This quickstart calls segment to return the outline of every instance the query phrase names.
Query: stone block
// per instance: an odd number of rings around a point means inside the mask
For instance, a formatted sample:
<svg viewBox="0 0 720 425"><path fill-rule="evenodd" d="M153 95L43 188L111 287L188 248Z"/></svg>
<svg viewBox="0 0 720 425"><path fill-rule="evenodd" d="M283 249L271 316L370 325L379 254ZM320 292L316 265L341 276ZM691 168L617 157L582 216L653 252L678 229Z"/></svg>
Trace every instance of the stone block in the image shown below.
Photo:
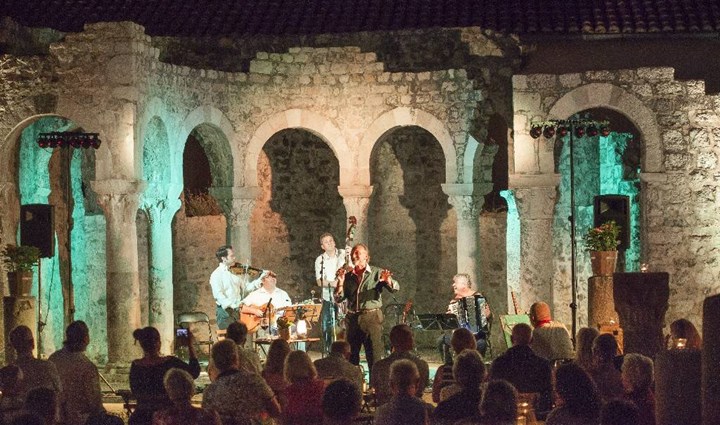
<svg viewBox="0 0 720 425"><path fill-rule="evenodd" d="M559 76L559 81L562 87L569 88L573 88L579 86L582 82L581 74L577 73L571 74L564 74Z"/></svg>
<svg viewBox="0 0 720 425"><path fill-rule="evenodd" d="M637 72L637 76L647 81L653 82L666 81L670 81L674 79L674 74L675 70L670 67L653 67L651 68L648 67L644 68L638 68Z"/></svg>
<svg viewBox="0 0 720 425"><path fill-rule="evenodd" d="M588 71L584 73L585 78L590 81L610 81L614 80L614 73L610 71Z"/></svg>
<svg viewBox="0 0 720 425"><path fill-rule="evenodd" d="M553 88L557 86L557 76L549 74L534 74L528 76L527 84L534 89Z"/></svg>
<svg viewBox="0 0 720 425"><path fill-rule="evenodd" d="M717 165L718 160L717 155L713 152L701 152L697 154L697 168L704 169L714 169Z"/></svg>
<svg viewBox="0 0 720 425"><path fill-rule="evenodd" d="M263 60L254 60L250 62L249 72L259 74L272 74L274 70L274 65L272 62Z"/></svg>
<svg viewBox="0 0 720 425"><path fill-rule="evenodd" d="M714 111L705 109L704 110L692 110L690 113L690 121L694 126L701 127L720 127L720 115Z"/></svg>
<svg viewBox="0 0 720 425"><path fill-rule="evenodd" d="M670 82L660 83L655 85L655 95L660 96L677 97L682 96L686 94L685 86L679 82L671 81Z"/></svg>
<svg viewBox="0 0 720 425"><path fill-rule="evenodd" d="M663 144L665 149L672 151L684 150L687 148L684 136L679 130L667 130L663 135Z"/></svg>

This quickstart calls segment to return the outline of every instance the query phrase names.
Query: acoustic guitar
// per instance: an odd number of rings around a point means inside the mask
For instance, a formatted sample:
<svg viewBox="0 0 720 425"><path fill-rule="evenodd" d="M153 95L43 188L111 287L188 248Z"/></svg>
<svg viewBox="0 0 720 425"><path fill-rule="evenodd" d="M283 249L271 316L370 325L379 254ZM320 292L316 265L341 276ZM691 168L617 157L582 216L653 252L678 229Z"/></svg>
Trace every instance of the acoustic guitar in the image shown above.
<svg viewBox="0 0 720 425"><path fill-rule="evenodd" d="M250 307L258 308L264 312L264 316L260 317L252 313L240 313L239 321L244 324L245 324L248 330L248 334L253 334L260 328L266 329L274 322L275 316L275 309L270 300L267 304L259 305L247 305Z"/></svg>

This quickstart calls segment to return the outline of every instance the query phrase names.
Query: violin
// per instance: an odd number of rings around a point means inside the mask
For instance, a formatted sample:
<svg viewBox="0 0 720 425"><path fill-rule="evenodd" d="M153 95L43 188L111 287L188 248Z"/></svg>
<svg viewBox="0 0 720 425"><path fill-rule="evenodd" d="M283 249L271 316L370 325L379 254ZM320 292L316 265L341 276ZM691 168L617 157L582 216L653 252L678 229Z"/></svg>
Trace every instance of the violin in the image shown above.
<svg viewBox="0 0 720 425"><path fill-rule="evenodd" d="M253 267L248 264L236 263L228 267L230 272L236 275L242 276L246 275L252 279L257 278L265 270Z"/></svg>

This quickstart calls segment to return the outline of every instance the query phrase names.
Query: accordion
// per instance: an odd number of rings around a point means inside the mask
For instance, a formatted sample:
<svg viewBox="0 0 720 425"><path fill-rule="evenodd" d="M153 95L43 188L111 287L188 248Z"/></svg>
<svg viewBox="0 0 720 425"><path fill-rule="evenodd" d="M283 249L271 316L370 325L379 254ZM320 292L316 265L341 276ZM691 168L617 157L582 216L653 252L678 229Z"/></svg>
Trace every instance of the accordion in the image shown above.
<svg viewBox="0 0 720 425"><path fill-rule="evenodd" d="M461 298L450 303L449 308L450 312L456 315L460 326L466 328L474 333L488 330L488 319L486 315L486 306L487 302L484 296L477 294L470 296Z"/></svg>

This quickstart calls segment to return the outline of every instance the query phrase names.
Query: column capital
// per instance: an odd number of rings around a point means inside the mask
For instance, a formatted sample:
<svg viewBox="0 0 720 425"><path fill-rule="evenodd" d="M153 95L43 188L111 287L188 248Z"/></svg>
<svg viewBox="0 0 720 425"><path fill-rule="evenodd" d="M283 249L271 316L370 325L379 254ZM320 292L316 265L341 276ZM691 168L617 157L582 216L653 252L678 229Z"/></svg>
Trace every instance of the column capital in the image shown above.
<svg viewBox="0 0 720 425"><path fill-rule="evenodd" d="M349 185L347 186L338 186L338 192L342 198L368 198L371 196L375 186L369 185Z"/></svg>
<svg viewBox="0 0 720 425"><path fill-rule="evenodd" d="M444 193L451 197L458 196L468 196L473 194L474 189L474 185L471 183L448 183L446 184L441 184L441 187Z"/></svg>
<svg viewBox="0 0 720 425"><path fill-rule="evenodd" d="M484 198L470 195L452 195L454 196L449 196L448 201L456 211L458 221L459 220L476 220L479 216L482 206L484 202Z"/></svg>
<svg viewBox="0 0 720 425"><path fill-rule="evenodd" d="M537 219L541 219L552 220L554 217L554 213L557 196L557 191L556 187L548 186L537 186L533 187L517 188L512 191L515 193L516 205L519 215L520 220Z"/></svg>
<svg viewBox="0 0 720 425"><path fill-rule="evenodd" d="M102 180L91 181L91 187L99 196L110 195L130 195L134 194L138 195L144 192L147 187L147 182L143 180L132 180L110 179Z"/></svg>
<svg viewBox="0 0 720 425"><path fill-rule="evenodd" d="M146 211L150 223L163 222L171 222L175 214L180 208L183 205L179 198L151 198L143 197L141 208Z"/></svg>

